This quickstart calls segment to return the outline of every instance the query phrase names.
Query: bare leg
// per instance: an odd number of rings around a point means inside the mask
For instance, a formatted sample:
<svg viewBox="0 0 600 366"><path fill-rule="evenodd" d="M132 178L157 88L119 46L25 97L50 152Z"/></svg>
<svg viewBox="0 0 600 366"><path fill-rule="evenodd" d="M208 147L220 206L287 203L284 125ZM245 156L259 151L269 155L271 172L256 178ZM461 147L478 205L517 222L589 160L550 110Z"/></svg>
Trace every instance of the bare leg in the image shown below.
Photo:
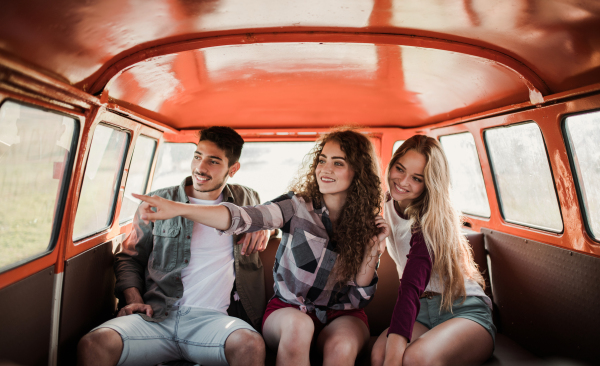
<svg viewBox="0 0 600 366"><path fill-rule="evenodd" d="M453 318L438 325L425 333L413 342L410 343L404 354L403 365L407 366L424 365L478 365L484 362L493 352L493 342L490 334L482 326L475 322L464 318Z"/></svg>
<svg viewBox="0 0 600 366"><path fill-rule="evenodd" d="M354 365L358 354L365 346L368 343L370 335L367 327L361 320L353 316L341 316L323 328L317 339L317 347L323 352L323 366L338 365Z"/></svg>
<svg viewBox="0 0 600 366"><path fill-rule="evenodd" d="M230 334L225 343L225 354L228 364L232 366L243 365L255 366L264 365L266 352L264 340L260 334L246 329L239 329Z"/></svg>
<svg viewBox="0 0 600 366"><path fill-rule="evenodd" d="M93 332L86 334L79 342L77 351L78 357L77 365L82 366L113 366L117 364L121 356L123 348L123 342L119 333L109 328L100 328Z"/></svg>
<svg viewBox="0 0 600 366"><path fill-rule="evenodd" d="M283 308L275 311L268 317L263 326L263 335L266 343L269 348L277 350L277 354L276 365L281 366L288 365L309 366L309 356L310 348L314 331L314 325L312 320L309 316L294 308Z"/></svg>
<svg viewBox="0 0 600 366"><path fill-rule="evenodd" d="M387 339L387 335L389 328L386 328L378 338L373 347L371 354L371 366L379 366L383 365L384 361L385 351ZM420 323L415 321L411 337L411 342L409 345L429 330L429 329Z"/></svg>

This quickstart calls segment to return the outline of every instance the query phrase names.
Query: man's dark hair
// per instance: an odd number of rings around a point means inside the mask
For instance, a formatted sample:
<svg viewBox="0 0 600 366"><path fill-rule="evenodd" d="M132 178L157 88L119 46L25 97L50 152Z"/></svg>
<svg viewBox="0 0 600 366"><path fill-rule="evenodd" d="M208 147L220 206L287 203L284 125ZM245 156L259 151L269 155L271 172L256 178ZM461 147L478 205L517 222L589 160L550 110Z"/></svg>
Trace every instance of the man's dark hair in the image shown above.
<svg viewBox="0 0 600 366"><path fill-rule="evenodd" d="M244 142L243 138L234 130L232 128L223 126L214 126L201 130L199 141L210 141L216 144L220 149L224 151L228 161L228 166L231 166L239 160Z"/></svg>

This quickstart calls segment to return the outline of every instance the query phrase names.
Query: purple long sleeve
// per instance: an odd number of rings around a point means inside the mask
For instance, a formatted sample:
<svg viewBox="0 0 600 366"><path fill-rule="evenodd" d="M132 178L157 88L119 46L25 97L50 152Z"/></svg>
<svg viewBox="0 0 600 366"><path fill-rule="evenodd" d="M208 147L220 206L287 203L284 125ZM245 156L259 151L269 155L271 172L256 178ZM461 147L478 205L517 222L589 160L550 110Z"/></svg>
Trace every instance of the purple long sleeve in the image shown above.
<svg viewBox="0 0 600 366"><path fill-rule="evenodd" d="M401 335L407 338L410 343L414 323L420 309L420 297L429 283L432 267L432 261L427 249L422 232L413 233L410 242L410 249L407 257L408 259L402 275L401 283L399 288L397 301L394 309L388 334L393 333Z"/></svg>

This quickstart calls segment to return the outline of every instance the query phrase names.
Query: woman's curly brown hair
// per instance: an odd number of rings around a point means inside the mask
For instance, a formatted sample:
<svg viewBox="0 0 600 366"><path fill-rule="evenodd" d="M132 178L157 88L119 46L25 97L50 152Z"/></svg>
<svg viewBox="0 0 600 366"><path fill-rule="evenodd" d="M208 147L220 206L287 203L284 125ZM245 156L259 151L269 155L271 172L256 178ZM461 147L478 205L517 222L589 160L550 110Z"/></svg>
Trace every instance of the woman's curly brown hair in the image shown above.
<svg viewBox="0 0 600 366"><path fill-rule="evenodd" d="M303 167L290 189L305 200L319 206L322 199L315 173L319 160L319 156L327 142L334 141L339 143L341 149L346 155L346 161L355 173L349 188L345 203L335 226L333 238L337 243L338 259L336 266L336 280L341 284L347 281L354 281L363 260L366 250L376 244L372 240L380 231L375 222L375 218L381 211L382 193L379 164L371 141L364 135L352 129L339 129L331 132L321 138L310 153L304 158Z"/></svg>

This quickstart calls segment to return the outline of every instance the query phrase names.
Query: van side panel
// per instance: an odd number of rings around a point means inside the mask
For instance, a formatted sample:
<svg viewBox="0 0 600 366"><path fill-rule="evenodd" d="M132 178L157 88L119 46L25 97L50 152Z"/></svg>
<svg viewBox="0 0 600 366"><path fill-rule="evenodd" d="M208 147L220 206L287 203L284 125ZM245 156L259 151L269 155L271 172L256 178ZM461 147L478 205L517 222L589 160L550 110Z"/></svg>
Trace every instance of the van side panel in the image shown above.
<svg viewBox="0 0 600 366"><path fill-rule="evenodd" d="M495 322L500 332L513 339L522 346L541 357L567 357L597 364L600 360L598 349L598 334L600 327L600 282L600 258L482 228L490 258L492 274L492 286L496 311Z"/></svg>
<svg viewBox="0 0 600 366"><path fill-rule="evenodd" d="M58 365L75 365L76 350L77 344L81 337L98 325L113 317L116 307L114 292L115 277L113 269L113 243L108 241L67 260L65 267L62 310L61 308L58 359Z"/></svg>
<svg viewBox="0 0 600 366"><path fill-rule="evenodd" d="M9 360L24 366L48 365L48 357L50 344L51 322L52 295L54 276L54 267L49 267L7 287L0 290L0 307L1 321L0 342L0 361Z"/></svg>

